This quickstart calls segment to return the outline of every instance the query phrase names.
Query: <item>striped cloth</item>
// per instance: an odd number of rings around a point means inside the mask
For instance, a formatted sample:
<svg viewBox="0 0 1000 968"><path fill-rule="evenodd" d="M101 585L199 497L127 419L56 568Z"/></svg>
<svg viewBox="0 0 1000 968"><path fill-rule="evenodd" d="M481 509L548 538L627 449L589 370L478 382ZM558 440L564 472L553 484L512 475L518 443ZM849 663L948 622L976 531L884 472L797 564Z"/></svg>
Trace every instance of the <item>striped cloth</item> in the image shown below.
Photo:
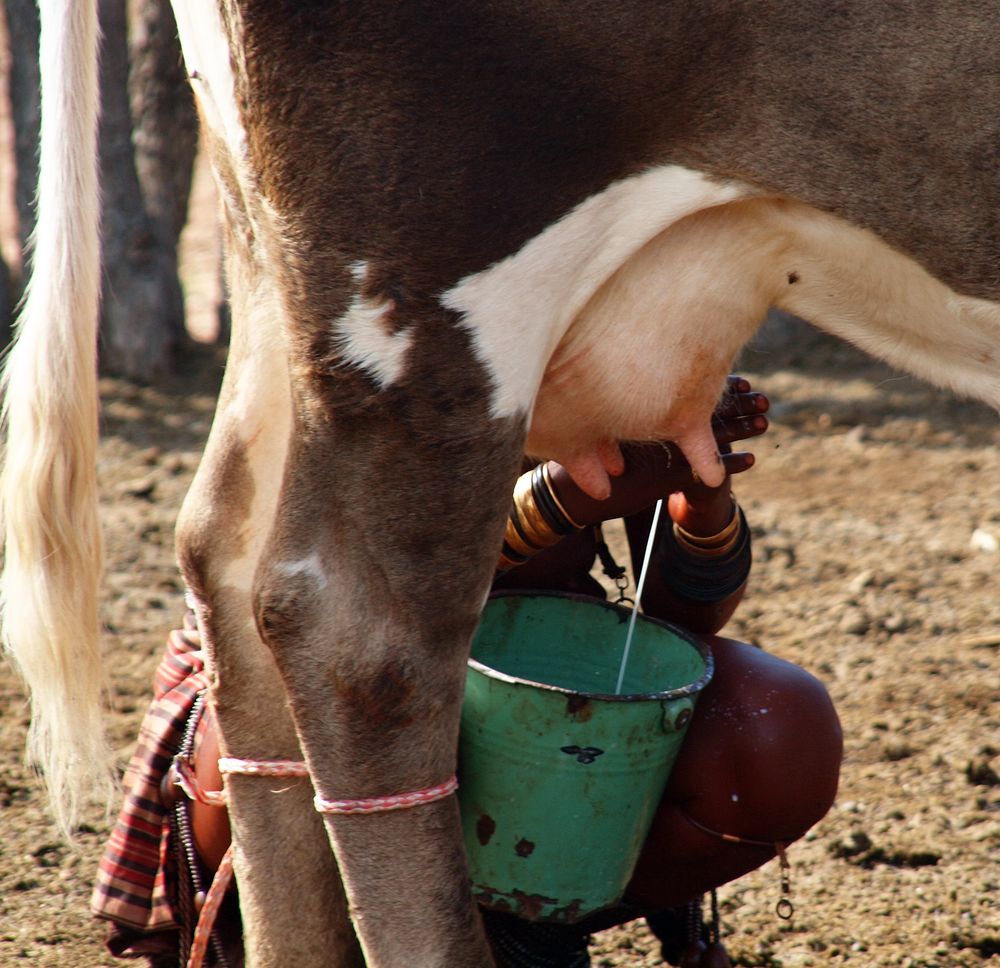
<svg viewBox="0 0 1000 968"><path fill-rule="evenodd" d="M142 722L137 745L124 777L125 798L121 811L101 859L91 900L92 914L113 923L107 946L113 954L123 956L153 955L176 949L178 924L172 910L174 857L170 841L168 810L160 802L160 783L182 741L187 717L198 695L206 690L209 682L193 614L185 615L184 628L169 633L165 654L154 676L154 699ZM208 724L202 716L199 732Z"/></svg>

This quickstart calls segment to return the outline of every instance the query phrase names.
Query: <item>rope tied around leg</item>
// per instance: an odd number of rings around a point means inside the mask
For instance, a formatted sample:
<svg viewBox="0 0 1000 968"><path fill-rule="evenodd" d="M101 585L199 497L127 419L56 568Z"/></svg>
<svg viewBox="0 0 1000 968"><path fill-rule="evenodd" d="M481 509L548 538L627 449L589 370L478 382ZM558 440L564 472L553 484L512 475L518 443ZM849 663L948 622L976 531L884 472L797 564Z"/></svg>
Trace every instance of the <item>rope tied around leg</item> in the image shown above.
<svg viewBox="0 0 1000 968"><path fill-rule="evenodd" d="M230 757L220 757L218 764L219 770L222 775L240 775L285 778L304 778L309 776L308 770L304 762L291 760L253 760Z"/></svg>
<svg viewBox="0 0 1000 968"><path fill-rule="evenodd" d="M447 780L436 785L401 794L361 798L349 798L327 799L318 794L314 797L314 805L318 812L329 814L368 814L410 808L444 799L458 789L458 778L454 775ZM261 761L222 756L219 760L220 774L285 778L302 778L310 776L305 762L285 760ZM214 798L209 801L201 798L211 797L211 793L201 790L192 774L185 776L193 793L187 794L203 802L216 802Z"/></svg>
<svg viewBox="0 0 1000 968"><path fill-rule="evenodd" d="M410 808L444 799L458 789L457 777L453 776L443 783L404 794L368 798L328 800L316 795L314 803L319 812L333 814L367 814ZM232 845L230 845L208 891L199 915L187 968L201 968L221 904L233 876ZM310 775L304 762L288 760L261 761L222 756L219 760L220 774L280 778L304 778ZM178 755L172 765L177 784L190 799L212 806L226 806L225 791L206 791L199 783L189 759Z"/></svg>
<svg viewBox="0 0 1000 968"><path fill-rule="evenodd" d="M315 808L321 813L338 815L369 814L410 808L442 800L455 792L458 787L458 779L454 775L443 783L404 794L353 799L326 799L317 794L314 800Z"/></svg>

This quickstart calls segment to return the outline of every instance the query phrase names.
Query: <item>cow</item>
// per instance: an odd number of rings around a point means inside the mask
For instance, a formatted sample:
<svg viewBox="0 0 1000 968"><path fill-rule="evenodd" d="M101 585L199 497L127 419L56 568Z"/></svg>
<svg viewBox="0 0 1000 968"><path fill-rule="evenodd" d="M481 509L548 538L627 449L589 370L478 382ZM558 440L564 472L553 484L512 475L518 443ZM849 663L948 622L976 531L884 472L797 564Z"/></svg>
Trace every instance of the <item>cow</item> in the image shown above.
<svg viewBox="0 0 1000 968"><path fill-rule="evenodd" d="M592 497L607 495L625 440L673 439L709 485L723 476L708 422L732 360L772 306L800 316L925 379L1000 407L1000 115L1000 52L995 6L982 0L874 4L857 0L708 0L692 3L417 0L309 3L280 0L172 0L222 204L234 335L208 447L177 522L177 553L215 676L212 698L228 758L258 761L305 758L310 781L269 782L239 771L226 777L249 965L485 966L492 961L468 888L452 779L468 645L491 581L513 484L524 453L559 459ZM82 782L109 776L99 717L98 579L100 542L95 509L97 239L94 165L96 25L94 0L46 0L42 4L43 124L35 273L5 374L4 638L33 692L32 746L65 826L72 827ZM410 810L374 810L413 793L426 795Z"/></svg>

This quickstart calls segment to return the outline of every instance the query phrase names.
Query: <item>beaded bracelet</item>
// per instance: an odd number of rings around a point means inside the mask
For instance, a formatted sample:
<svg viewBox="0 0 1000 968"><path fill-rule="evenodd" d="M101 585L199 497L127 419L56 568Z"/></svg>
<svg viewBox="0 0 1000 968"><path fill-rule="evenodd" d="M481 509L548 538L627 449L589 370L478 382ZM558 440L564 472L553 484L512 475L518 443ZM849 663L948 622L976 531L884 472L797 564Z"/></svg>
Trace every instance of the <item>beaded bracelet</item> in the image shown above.
<svg viewBox="0 0 1000 968"><path fill-rule="evenodd" d="M735 518L737 523L734 533L715 553L706 554L704 549L697 549L678 536L676 528L663 528L658 545L658 563L663 581L678 596L702 603L714 603L723 601L738 590L747 581L752 563L751 535L743 512L737 504Z"/></svg>

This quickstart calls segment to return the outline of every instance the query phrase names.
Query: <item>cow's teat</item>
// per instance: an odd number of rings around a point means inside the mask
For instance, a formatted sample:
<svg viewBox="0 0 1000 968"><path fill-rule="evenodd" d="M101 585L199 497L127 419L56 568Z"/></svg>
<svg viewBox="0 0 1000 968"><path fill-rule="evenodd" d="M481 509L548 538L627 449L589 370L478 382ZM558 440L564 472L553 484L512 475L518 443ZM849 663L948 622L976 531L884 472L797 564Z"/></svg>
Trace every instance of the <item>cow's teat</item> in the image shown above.
<svg viewBox="0 0 1000 968"><path fill-rule="evenodd" d="M611 477L616 477L622 474L625 468L624 457L617 441L609 440L598 443L593 449L572 455L560 460L576 484L582 491L595 500L606 500L611 494Z"/></svg>

